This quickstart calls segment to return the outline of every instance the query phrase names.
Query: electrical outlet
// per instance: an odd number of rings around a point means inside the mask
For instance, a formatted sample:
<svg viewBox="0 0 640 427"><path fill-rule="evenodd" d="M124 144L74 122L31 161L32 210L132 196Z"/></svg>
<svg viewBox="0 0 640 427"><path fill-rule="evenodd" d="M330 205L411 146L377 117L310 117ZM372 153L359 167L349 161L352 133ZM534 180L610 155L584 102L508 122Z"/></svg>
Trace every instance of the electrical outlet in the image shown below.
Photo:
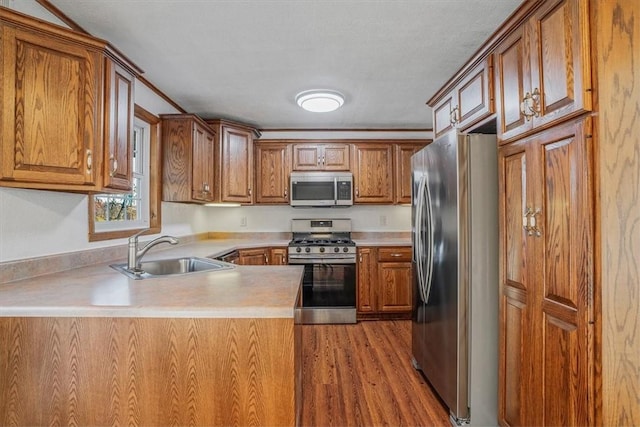
<svg viewBox="0 0 640 427"><path fill-rule="evenodd" d="M247 218L248 217L244 216L240 218L240 226L242 227L246 227L247 225Z"/></svg>
<svg viewBox="0 0 640 427"><path fill-rule="evenodd" d="M387 219L386 215L380 215L379 219L380 225L381 226L386 226L387 224Z"/></svg>

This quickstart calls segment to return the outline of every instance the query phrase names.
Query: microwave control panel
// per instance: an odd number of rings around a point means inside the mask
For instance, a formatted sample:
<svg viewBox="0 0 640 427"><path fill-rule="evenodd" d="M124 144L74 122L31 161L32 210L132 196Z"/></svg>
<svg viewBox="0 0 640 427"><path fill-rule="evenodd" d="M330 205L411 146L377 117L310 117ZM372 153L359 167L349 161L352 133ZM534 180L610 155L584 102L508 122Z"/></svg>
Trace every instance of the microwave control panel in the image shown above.
<svg viewBox="0 0 640 427"><path fill-rule="evenodd" d="M352 185L351 181L338 181L337 184L337 200L351 200L352 196Z"/></svg>

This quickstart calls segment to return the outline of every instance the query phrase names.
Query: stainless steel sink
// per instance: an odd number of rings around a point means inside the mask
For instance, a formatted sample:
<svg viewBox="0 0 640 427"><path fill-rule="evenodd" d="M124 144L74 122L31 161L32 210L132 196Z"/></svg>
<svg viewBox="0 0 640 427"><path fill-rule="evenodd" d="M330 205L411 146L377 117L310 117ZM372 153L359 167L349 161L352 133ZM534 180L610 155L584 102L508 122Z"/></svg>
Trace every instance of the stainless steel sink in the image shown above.
<svg viewBox="0 0 640 427"><path fill-rule="evenodd" d="M141 279L174 275L181 275L207 271L218 271L236 268L234 265L220 261L206 258L190 257L185 257L181 258L167 259L140 262L139 270L129 270L126 263L110 265L112 268L134 279Z"/></svg>

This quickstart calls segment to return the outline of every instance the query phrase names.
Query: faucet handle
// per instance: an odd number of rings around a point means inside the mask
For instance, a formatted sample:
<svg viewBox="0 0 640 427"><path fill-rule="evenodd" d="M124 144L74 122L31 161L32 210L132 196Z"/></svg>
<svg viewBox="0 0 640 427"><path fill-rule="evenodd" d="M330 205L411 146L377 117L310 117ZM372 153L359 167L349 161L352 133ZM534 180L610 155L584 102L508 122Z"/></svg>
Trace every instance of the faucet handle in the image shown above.
<svg viewBox="0 0 640 427"><path fill-rule="evenodd" d="M137 232L131 236L129 238L129 242L137 242L138 237L148 231L147 229L144 229Z"/></svg>

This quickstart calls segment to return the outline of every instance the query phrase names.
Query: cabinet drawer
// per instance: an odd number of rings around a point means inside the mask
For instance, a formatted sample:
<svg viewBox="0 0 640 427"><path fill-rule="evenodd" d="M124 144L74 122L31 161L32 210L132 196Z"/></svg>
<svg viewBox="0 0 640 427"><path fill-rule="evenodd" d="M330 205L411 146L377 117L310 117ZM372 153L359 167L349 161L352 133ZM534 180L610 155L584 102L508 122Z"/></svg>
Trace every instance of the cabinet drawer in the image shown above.
<svg viewBox="0 0 640 427"><path fill-rule="evenodd" d="M382 247L378 249L378 262L411 262L412 252L411 247Z"/></svg>

